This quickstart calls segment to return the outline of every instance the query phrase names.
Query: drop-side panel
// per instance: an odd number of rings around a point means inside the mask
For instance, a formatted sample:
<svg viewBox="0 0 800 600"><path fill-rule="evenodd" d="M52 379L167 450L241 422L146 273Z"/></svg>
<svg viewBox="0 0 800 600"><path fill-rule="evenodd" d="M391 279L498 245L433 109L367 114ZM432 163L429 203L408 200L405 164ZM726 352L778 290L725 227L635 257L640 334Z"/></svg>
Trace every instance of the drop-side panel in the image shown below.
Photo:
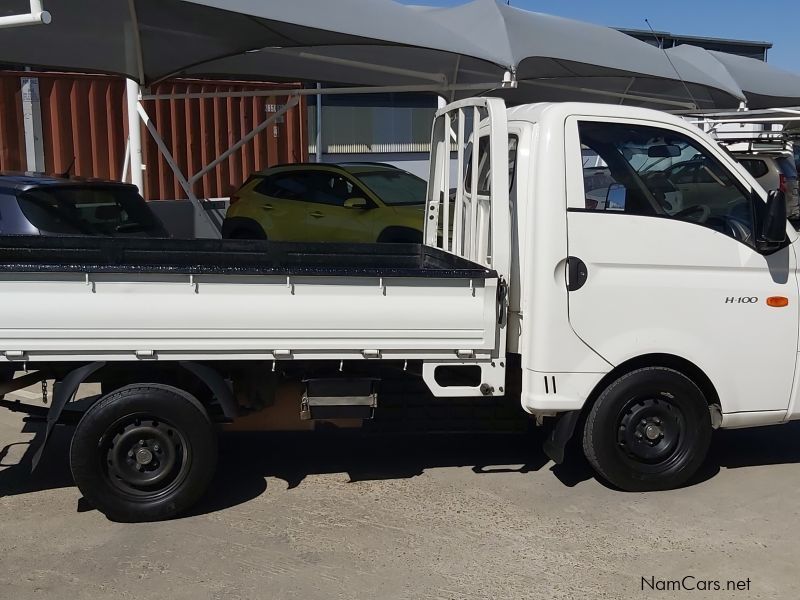
<svg viewBox="0 0 800 600"><path fill-rule="evenodd" d="M497 279L290 276L180 275L117 273L1 273L0 278L0 360L65 360L155 358L163 359L366 358L429 358L452 360L470 350L478 358L490 358L496 350Z"/></svg>

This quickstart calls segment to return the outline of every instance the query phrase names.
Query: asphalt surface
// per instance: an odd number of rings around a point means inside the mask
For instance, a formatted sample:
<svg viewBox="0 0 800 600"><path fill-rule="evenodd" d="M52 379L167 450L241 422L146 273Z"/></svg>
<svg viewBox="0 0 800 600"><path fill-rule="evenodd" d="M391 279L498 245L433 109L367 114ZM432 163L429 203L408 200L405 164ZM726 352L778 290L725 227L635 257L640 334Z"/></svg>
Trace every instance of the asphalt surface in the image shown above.
<svg viewBox="0 0 800 600"><path fill-rule="evenodd" d="M67 464L69 428L59 428L41 469L31 476L30 461L40 432L16 414L0 411L0 599L166 598L175 599L296 599L649 598L796 598L800 596L799 539L800 425L715 433L711 456L697 480L689 487L669 492L634 494L618 492L599 483L582 460L554 468L539 451L539 440L529 435L328 436L309 434L224 434L221 439L221 460L212 491L191 515L165 523L129 525L110 522L86 503L72 483ZM676 591L674 581L696 589Z"/></svg>

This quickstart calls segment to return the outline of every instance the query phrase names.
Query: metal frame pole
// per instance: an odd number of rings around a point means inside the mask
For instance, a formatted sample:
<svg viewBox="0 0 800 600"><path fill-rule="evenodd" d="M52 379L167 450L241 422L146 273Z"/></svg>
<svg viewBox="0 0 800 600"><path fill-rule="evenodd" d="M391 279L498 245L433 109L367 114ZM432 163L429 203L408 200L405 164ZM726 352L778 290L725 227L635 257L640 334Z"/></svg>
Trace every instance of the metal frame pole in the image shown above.
<svg viewBox="0 0 800 600"><path fill-rule="evenodd" d="M316 99L316 131L315 142L316 154L315 158L317 163L322 163L322 124L323 120L322 111L322 94L317 92ZM322 86L320 82L316 84L316 89L321 90Z"/></svg>
<svg viewBox="0 0 800 600"><path fill-rule="evenodd" d="M187 182L190 187L208 173L260 133L284 114L299 104L300 100L299 97L293 97L281 108L259 124L246 135L211 162L189 178Z"/></svg>
<svg viewBox="0 0 800 600"><path fill-rule="evenodd" d="M287 112L299 104L300 97L291 97L286 104L259 124L252 130L215 159L192 176L187 178L177 163L160 135L141 102L137 102L136 109L139 118L141 118L165 160L196 211L211 227L212 231L219 236L220 235L219 226L211 216L206 209L205 203L194 194L193 187L195 183L260 133ZM131 139L131 147L130 156L134 157L133 146L133 139ZM131 160L131 172L135 174L135 168ZM135 126L138 130L138 120Z"/></svg>
<svg viewBox="0 0 800 600"><path fill-rule="evenodd" d="M129 138L126 142L122 172L121 181L126 182L128 181L128 175L130 164L130 141Z"/></svg>
<svg viewBox="0 0 800 600"><path fill-rule="evenodd" d="M27 170L33 172L43 172L45 168L45 158L44 154L42 122L39 88L39 80L35 77L21 77L21 86L22 104L24 123L24 133ZM26 71L31 70L27 66Z"/></svg>
<svg viewBox="0 0 800 600"><path fill-rule="evenodd" d="M129 136L128 137L128 147L130 179L131 183L139 189L140 194L144 195L144 184L142 143L141 130L138 116L140 104L140 88L138 83L131 79L126 79L126 104Z"/></svg>
<svg viewBox="0 0 800 600"><path fill-rule="evenodd" d="M137 109L138 113L156 144L160 152L164 157L166 161L194 208L196 213L211 227L211 232L219 238L221 234L219 226L208 213L203 203L195 195L192 190L192 187L175 161L173 157L142 104L138 103Z"/></svg>
<svg viewBox="0 0 800 600"><path fill-rule="evenodd" d="M30 12L26 14L13 15L0 17L0 28L8 28L22 26L42 24L49 24L52 20L51 14L43 9L42 0L30 0Z"/></svg>
<svg viewBox="0 0 800 600"><path fill-rule="evenodd" d="M445 94L453 90L464 91L484 91L497 88L512 89L517 87L517 81L510 81L506 83L491 82L468 84L442 85L410 85L343 87L339 88L325 88L321 91L325 95L343 95L414 92L427 92ZM256 91L230 92L197 92L162 94L142 94L142 100L183 100L203 98L240 98L245 97L300 96L316 95L321 92L315 88L300 89L296 88ZM674 103L680 106L695 107L684 103ZM603 94L607 92L596 92Z"/></svg>

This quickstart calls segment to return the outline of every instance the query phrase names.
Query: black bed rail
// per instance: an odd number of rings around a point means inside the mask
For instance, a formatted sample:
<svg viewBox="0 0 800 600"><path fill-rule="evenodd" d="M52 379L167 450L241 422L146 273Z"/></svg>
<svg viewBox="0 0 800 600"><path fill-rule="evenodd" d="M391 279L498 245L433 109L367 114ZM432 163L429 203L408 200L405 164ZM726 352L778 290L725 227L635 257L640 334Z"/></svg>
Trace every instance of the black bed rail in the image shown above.
<svg viewBox="0 0 800 600"><path fill-rule="evenodd" d="M261 275L298 275L388 277L426 277L483 279L497 277L494 271L444 251L420 244L388 244L298 243L244 240L124 238L24 236L0 236L0 272L137 273Z"/></svg>

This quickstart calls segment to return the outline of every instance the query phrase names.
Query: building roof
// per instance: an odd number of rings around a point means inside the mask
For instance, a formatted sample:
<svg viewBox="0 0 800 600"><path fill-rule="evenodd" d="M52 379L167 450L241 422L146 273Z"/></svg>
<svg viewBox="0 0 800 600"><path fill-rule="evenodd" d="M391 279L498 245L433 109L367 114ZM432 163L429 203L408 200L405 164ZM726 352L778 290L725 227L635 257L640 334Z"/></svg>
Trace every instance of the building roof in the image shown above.
<svg viewBox="0 0 800 600"><path fill-rule="evenodd" d="M695 45L710 50L716 50L766 61L768 50L774 46L771 42L763 41L731 39L714 37L685 35L662 31L656 31L625 28L615 28L619 31L647 43L667 48L683 44Z"/></svg>

